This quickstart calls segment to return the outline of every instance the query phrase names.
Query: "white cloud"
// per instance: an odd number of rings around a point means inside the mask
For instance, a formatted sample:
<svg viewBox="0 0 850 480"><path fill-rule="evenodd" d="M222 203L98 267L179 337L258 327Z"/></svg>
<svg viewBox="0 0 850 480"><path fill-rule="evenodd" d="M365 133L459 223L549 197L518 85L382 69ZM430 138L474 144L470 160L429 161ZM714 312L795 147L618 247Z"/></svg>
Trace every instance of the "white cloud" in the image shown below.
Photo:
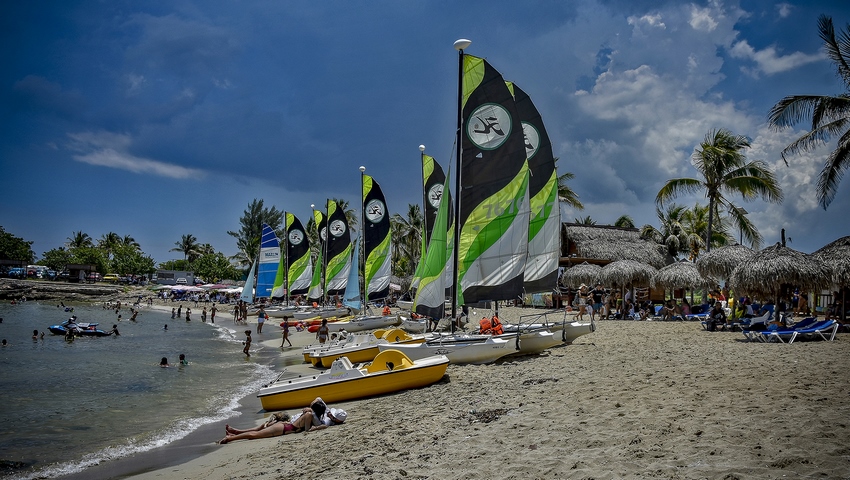
<svg viewBox="0 0 850 480"><path fill-rule="evenodd" d="M791 13L794 7L791 4L783 2L776 5L778 13L781 18L787 18Z"/></svg>
<svg viewBox="0 0 850 480"><path fill-rule="evenodd" d="M147 174L179 179L189 178L203 175L201 171L133 155L127 151L132 144L132 138L128 135L109 132L81 132L79 133L69 133L68 137L73 141L69 144L69 148L80 153L71 156L75 160L83 163L129 171L134 173Z"/></svg>
<svg viewBox="0 0 850 480"><path fill-rule="evenodd" d="M135 95L140 92L140 91L147 81L145 77L142 75L131 73L127 75L128 89L128 95Z"/></svg>
<svg viewBox="0 0 850 480"><path fill-rule="evenodd" d="M729 52L733 58L746 59L753 60L756 64L756 70L741 69L754 76L758 71L770 75L797 68L804 65L821 60L826 58L825 54L821 53L811 55L800 52L796 52L783 56L778 53L775 47L771 46L759 51L755 50L746 40L741 40L733 45Z"/></svg>
<svg viewBox="0 0 850 480"><path fill-rule="evenodd" d="M649 26L662 29L666 29L666 24L662 21L662 17L660 13L657 13L653 15L647 14L640 17L632 16L628 17L627 21L629 25L638 26L636 25L645 24Z"/></svg>
<svg viewBox="0 0 850 480"><path fill-rule="evenodd" d="M690 19L689 23L693 29L700 31L709 32L713 31L720 25L714 16L718 13L710 8L700 8L695 5L691 5Z"/></svg>

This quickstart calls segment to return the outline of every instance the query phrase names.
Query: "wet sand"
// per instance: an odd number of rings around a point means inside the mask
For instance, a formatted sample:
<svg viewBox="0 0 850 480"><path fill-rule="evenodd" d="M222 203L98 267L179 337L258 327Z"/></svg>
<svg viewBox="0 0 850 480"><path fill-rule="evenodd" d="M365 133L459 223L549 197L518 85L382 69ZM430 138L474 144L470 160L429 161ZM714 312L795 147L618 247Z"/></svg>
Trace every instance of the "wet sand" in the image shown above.
<svg viewBox="0 0 850 480"><path fill-rule="evenodd" d="M316 432L226 444L181 465L169 466L132 477L139 480L162 479L300 478L325 479L369 478L373 479L618 478L850 478L850 336L839 333L835 342L796 342L792 345L748 343L739 332L705 332L697 322L656 322L600 321L595 332L541 355L506 359L487 366L449 366L446 377L430 387L333 405L349 411L347 424ZM260 340L267 346L280 349L280 322L270 319ZM262 423L267 411L233 418L230 423L241 429ZM280 364L297 363L301 348L282 350ZM302 345L313 342L314 333L293 333L293 344ZM506 322L531 311L505 308L500 315ZM209 438L210 445L224 436L224 430ZM289 369L309 369L302 364Z"/></svg>

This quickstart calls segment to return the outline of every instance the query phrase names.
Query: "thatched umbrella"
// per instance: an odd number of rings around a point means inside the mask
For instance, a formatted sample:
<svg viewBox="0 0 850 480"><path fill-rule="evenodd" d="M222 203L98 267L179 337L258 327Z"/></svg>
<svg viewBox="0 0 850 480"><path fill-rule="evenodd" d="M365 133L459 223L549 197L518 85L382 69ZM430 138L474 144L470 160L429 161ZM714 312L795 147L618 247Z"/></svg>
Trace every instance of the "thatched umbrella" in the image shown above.
<svg viewBox="0 0 850 480"><path fill-rule="evenodd" d="M603 266L599 272L598 281L609 286L615 284L624 285L650 285L653 277L656 271L655 268L647 264L634 260L618 260Z"/></svg>
<svg viewBox="0 0 850 480"><path fill-rule="evenodd" d="M845 236L821 248L811 255L823 262L828 268L832 270L832 282L841 287L846 287L850 286L850 236Z"/></svg>
<svg viewBox="0 0 850 480"><path fill-rule="evenodd" d="M701 274L705 277L721 279L728 279L735 267L749 260L756 253L751 249L739 244L734 244L715 249L700 256L696 263L696 267Z"/></svg>
<svg viewBox="0 0 850 480"><path fill-rule="evenodd" d="M561 278L561 284L564 286L577 288L579 285L584 284L592 285L597 281L599 272L602 267L584 261L583 263L569 267L564 272Z"/></svg>
<svg viewBox="0 0 850 480"><path fill-rule="evenodd" d="M836 240L814 252L812 256L823 262L832 272L831 278L832 282L840 288L842 293L841 306L841 316L842 320L846 319L846 313L844 309L846 302L843 296L846 288L850 286L850 236L846 236Z"/></svg>
<svg viewBox="0 0 850 480"><path fill-rule="evenodd" d="M773 297L777 306L779 302L778 295L783 285L792 285L812 291L828 287L831 282L831 271L818 259L777 243L758 252L751 258L734 269L729 281L736 290L769 298Z"/></svg>
<svg viewBox="0 0 850 480"><path fill-rule="evenodd" d="M652 280L652 285L666 289L672 289L681 288L692 289L700 287L706 287L715 283L713 280L705 278L699 271L693 262L682 261L675 262L662 268L656 272Z"/></svg>

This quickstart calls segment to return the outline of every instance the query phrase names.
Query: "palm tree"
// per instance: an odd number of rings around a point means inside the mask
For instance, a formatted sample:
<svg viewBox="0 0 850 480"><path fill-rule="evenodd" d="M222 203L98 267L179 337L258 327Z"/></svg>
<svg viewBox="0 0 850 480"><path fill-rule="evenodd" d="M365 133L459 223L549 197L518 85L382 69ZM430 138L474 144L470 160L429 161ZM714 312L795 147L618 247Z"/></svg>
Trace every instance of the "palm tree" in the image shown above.
<svg viewBox="0 0 850 480"><path fill-rule="evenodd" d="M682 218L682 226L687 237L687 244L689 251L689 259L694 262L705 247L706 243L709 211L708 206L697 203L692 208L685 211ZM721 216L718 217L713 229L711 241L711 246L716 247L723 246L729 243L730 237L728 233L728 218Z"/></svg>
<svg viewBox="0 0 850 480"><path fill-rule="evenodd" d="M567 181L574 179L574 173L566 172L558 176L558 193L559 201L577 210L583 210L584 206L579 199L578 195L567 185Z"/></svg>
<svg viewBox="0 0 850 480"><path fill-rule="evenodd" d="M633 219L628 215L621 215L614 223L614 227L625 228L636 228Z"/></svg>
<svg viewBox="0 0 850 480"><path fill-rule="evenodd" d="M392 253L393 272L401 276L412 275L416 265L421 257L423 216L419 204L409 204L406 218L397 213L391 217L391 228L392 242L394 249Z"/></svg>
<svg viewBox="0 0 850 480"><path fill-rule="evenodd" d="M195 236L191 234L182 235L181 240L175 243L176 247L169 250L170 251L178 251L184 253L184 260L189 260L190 262L197 257L199 245Z"/></svg>
<svg viewBox="0 0 850 480"><path fill-rule="evenodd" d="M230 258L244 266L251 263L252 259L257 254L262 234L262 223L268 224L277 234L282 239L286 233L279 230L283 222L283 213L274 207L266 208L262 199L254 199L243 213L239 221L240 227L239 232L227 231L228 234L236 238L237 242L238 253Z"/></svg>
<svg viewBox="0 0 850 480"><path fill-rule="evenodd" d="M129 235L125 235L124 237L120 239L120 244L125 246L129 246L135 248L136 250L140 250L141 249L140 245L133 237Z"/></svg>
<svg viewBox="0 0 850 480"><path fill-rule="evenodd" d="M753 244L761 242L761 236L755 227L736 205L727 196L731 194L739 194L745 200L751 200L759 197L771 203L781 203L783 194L773 174L765 163L760 161L747 162L743 149L750 147L750 140L743 136L735 135L724 129L708 131L704 140L692 156L694 165L701 178L681 178L668 180L658 193L656 199L658 206L680 194L703 192L709 201L708 222L706 232L707 251L711 250L712 224L715 217L719 217L720 207L724 207L731 219L741 231L744 237Z"/></svg>
<svg viewBox="0 0 850 480"><path fill-rule="evenodd" d="M574 223L581 225L596 225L597 223L596 221L592 219L592 217L588 215L589 216L587 216L583 218L576 218L574 219Z"/></svg>
<svg viewBox="0 0 850 480"><path fill-rule="evenodd" d="M791 126L811 117L811 130L787 146L781 153L783 160L788 164L787 156L810 151L828 143L833 138L837 138L836 147L829 155L819 176L816 194L819 203L825 210L834 198L844 171L850 168L850 24L836 37L831 17L822 15L818 19L819 34L824 43L826 53L835 65L846 91L836 96L822 95L797 95L787 96L774 105L769 113L768 120L770 125L777 130Z"/></svg>
<svg viewBox="0 0 850 480"><path fill-rule="evenodd" d="M116 233L112 232L102 235L98 242L98 247L102 248L105 252L108 260L111 259L114 249L120 244L121 240L120 236Z"/></svg>
<svg viewBox="0 0 850 480"><path fill-rule="evenodd" d="M688 250L689 240L683 224L687 210L686 206L678 205L674 203L667 206L666 210L662 211L660 208L656 207L656 215L660 223L660 229L648 224L642 227L640 233L641 238L654 241L660 245L664 246L666 253L675 258L678 258L680 254Z"/></svg>
<svg viewBox="0 0 850 480"><path fill-rule="evenodd" d="M69 249L85 247L89 247L93 246L93 241L91 237L87 234L80 231L72 232L72 236L67 238L68 242L66 244Z"/></svg>

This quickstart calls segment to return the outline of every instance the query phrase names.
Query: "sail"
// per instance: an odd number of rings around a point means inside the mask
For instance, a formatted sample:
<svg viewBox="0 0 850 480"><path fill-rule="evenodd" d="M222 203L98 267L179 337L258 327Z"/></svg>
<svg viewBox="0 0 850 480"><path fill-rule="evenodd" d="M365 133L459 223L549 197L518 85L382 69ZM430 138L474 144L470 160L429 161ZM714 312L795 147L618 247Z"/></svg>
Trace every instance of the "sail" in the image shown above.
<svg viewBox="0 0 850 480"><path fill-rule="evenodd" d="M358 275L359 265L358 256L360 238L358 237L355 241L349 273L349 276L343 298L343 305L355 310L359 311L362 307L359 284L359 273Z"/></svg>
<svg viewBox="0 0 850 480"><path fill-rule="evenodd" d="M448 195L442 195L438 203L438 209L435 217L434 228L427 249L420 262L421 277L414 301L413 311L430 318L439 319L445 317L445 273L447 257L447 220L450 214ZM444 192L448 192L448 177L444 182Z"/></svg>
<svg viewBox="0 0 850 480"><path fill-rule="evenodd" d="M364 266L364 281L366 297L369 300L382 299L388 297L391 272L391 242L390 219L384 195L378 183L371 176L362 174L363 186L363 204L364 220L363 224Z"/></svg>
<svg viewBox="0 0 850 480"><path fill-rule="evenodd" d="M336 202L331 200L328 204L327 235L327 245L326 249L327 259L325 275L326 289L328 295L342 294L346 286L349 272L352 247L349 227L345 214Z"/></svg>
<svg viewBox="0 0 850 480"><path fill-rule="evenodd" d="M458 243L457 304L471 304L488 300L515 299L522 294L528 240L529 220L528 164L526 158L522 128L511 93L501 75L482 58L463 55L462 102L462 152L460 170L459 214L457 220Z"/></svg>
<svg viewBox="0 0 850 480"><path fill-rule="evenodd" d="M261 298L267 298L271 296L272 290L280 261L280 254L279 241L274 230L268 225L263 223L259 262L257 272L256 297Z"/></svg>
<svg viewBox="0 0 850 480"><path fill-rule="evenodd" d="M287 267L286 269L290 295L299 295L307 292L309 288L312 274L310 250L309 240L301 222L294 214L286 213L285 217L286 233L286 255Z"/></svg>
<svg viewBox="0 0 850 480"><path fill-rule="evenodd" d="M326 226L326 217L320 210L313 210L314 221L316 226L319 239L319 244L318 253L308 293L308 299L312 301L318 301L323 299L324 293L323 276L324 258L324 254L327 235Z"/></svg>
<svg viewBox="0 0 850 480"><path fill-rule="evenodd" d="M280 255L280 259L276 273L271 293L271 297L276 298L283 298L286 294L285 276L286 268L286 264L285 255Z"/></svg>
<svg viewBox="0 0 850 480"><path fill-rule="evenodd" d="M445 175L441 166L433 157L422 154L423 174L424 210L423 215L425 222L425 231L422 236L423 244L421 256L423 259L431 236L439 205L443 195L447 195L449 217L447 229L448 233L445 276L446 296L451 296L450 289L453 283L452 273L453 257L453 241L454 235L451 196L450 190L444 188L445 180ZM417 267L411 284L412 288L417 287L421 276L421 260Z"/></svg>
<svg viewBox="0 0 850 480"><path fill-rule="evenodd" d="M251 267L244 286L240 295L240 300L246 303L253 303L255 269L257 264L258 263L254 262Z"/></svg>
<svg viewBox="0 0 850 480"><path fill-rule="evenodd" d="M524 276L524 285L526 293L549 292L556 288L560 253L560 215L557 192L558 186L557 173L551 143L539 112L528 95L515 84L509 82L508 86L513 92L516 106L523 128L529 172L530 221L529 225L528 252Z"/></svg>

